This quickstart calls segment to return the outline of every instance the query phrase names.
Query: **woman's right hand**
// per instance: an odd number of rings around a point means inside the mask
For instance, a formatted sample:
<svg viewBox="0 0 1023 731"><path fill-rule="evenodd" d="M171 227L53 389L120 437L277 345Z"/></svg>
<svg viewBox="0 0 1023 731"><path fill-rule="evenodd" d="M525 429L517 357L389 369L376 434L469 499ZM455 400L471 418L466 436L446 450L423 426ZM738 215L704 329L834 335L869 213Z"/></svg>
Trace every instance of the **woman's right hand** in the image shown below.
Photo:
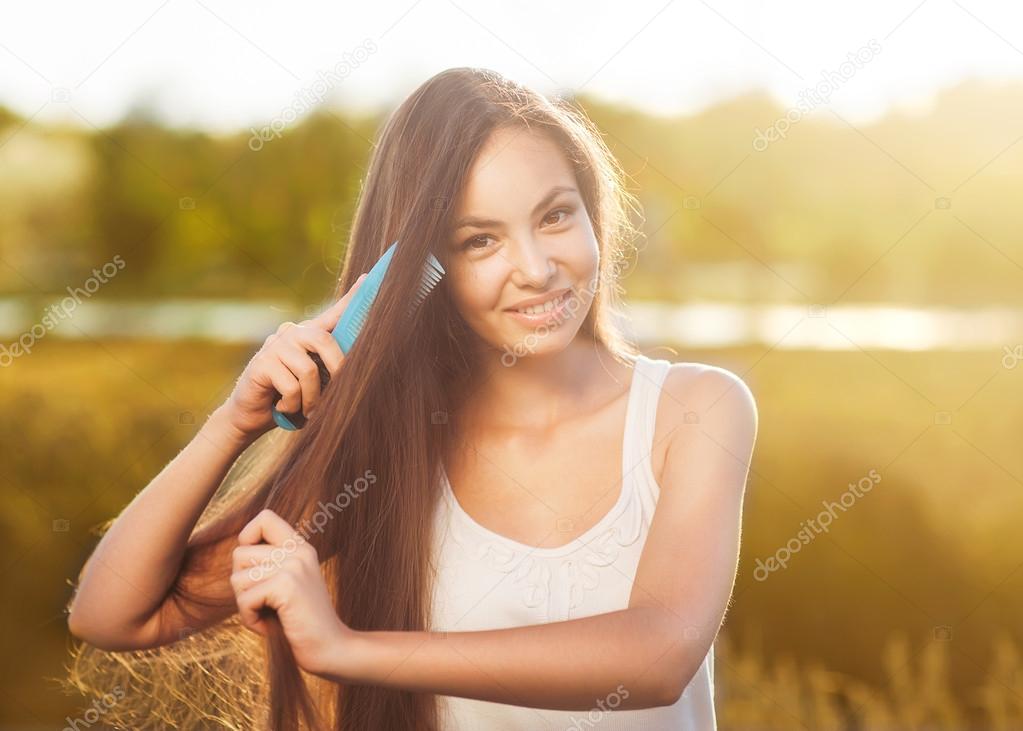
<svg viewBox="0 0 1023 731"><path fill-rule="evenodd" d="M354 294L365 278L364 273L339 300L317 316L299 323L285 322L266 340L244 369L224 407L228 421L237 431L254 439L275 426L272 408L286 414L302 411L307 418L315 408L321 394L319 367L309 353L316 353L333 378L344 361L344 354L331 333Z"/></svg>

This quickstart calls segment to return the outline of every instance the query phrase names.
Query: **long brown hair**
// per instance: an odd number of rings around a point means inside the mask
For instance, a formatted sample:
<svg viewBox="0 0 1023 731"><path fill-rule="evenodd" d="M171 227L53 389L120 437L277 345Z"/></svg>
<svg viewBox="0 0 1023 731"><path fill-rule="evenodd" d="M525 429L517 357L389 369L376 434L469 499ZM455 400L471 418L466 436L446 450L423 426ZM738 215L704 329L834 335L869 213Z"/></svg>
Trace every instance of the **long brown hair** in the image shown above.
<svg viewBox="0 0 1023 731"><path fill-rule="evenodd" d="M476 157L494 130L515 125L549 135L572 167L600 249L600 271L580 334L604 345L617 357L634 357L636 350L615 327L619 267L636 232L630 216L639 209L624 184L625 177L593 123L570 101L545 97L488 69L452 68L431 77L406 98L383 125L363 184L335 297L348 290L395 239L400 242L374 308L339 377L325 391L320 405L302 431L268 433L247 451L242 479L230 474L189 541L182 569L170 593L184 611L188 601L229 606L234 596L211 596L195 578L210 575L214 548L266 507L296 526L319 526L302 534L316 547L341 620L356 630L422 630L430 628L432 515L440 495L439 463L453 446L448 415L457 413L467 397L480 342L456 310L444 279L411 318L405 314L430 251L444 263L452 217ZM321 683L298 669L279 624L272 624L264 649L269 693L262 697L248 672L262 642L237 641L211 665L209 630L158 649L168 653L177 647L202 666L205 679L175 680L177 696L236 707L216 714L226 725L239 724L240 707L262 707L262 721L275 731L309 728L354 729L410 729L432 731L438 727L435 696L372 686ZM81 690L87 687L87 670L117 667L99 657L88 663L80 656L72 676ZM155 662L152 650L132 654L159 673L181 664ZM243 632L236 617L214 629L236 633ZM168 696L155 679L147 689L151 698ZM344 510L323 510L346 490ZM188 683L206 682L202 692L189 692ZM353 496L351 486L361 479L364 487ZM331 513L328 521L315 518L316 511ZM210 678L231 689L218 692ZM192 708L191 713L209 716L209 710ZM318 687L319 699L309 691L310 682ZM135 673L126 682L139 683Z"/></svg>

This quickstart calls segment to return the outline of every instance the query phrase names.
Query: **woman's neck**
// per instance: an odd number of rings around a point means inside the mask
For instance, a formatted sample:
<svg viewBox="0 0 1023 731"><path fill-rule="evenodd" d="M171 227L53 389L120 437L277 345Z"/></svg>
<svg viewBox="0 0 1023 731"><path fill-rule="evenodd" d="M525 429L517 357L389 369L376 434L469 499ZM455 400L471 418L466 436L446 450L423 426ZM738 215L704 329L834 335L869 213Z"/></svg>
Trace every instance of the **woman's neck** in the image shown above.
<svg viewBox="0 0 1023 731"><path fill-rule="evenodd" d="M482 372L467 405L470 423L484 423L494 428L547 430L581 413L588 413L607 400L609 392L616 392L628 378L627 369L619 363L604 345L587 338L577 337L565 350L547 355L522 357L509 364L502 363L499 352L493 350L484 358Z"/></svg>

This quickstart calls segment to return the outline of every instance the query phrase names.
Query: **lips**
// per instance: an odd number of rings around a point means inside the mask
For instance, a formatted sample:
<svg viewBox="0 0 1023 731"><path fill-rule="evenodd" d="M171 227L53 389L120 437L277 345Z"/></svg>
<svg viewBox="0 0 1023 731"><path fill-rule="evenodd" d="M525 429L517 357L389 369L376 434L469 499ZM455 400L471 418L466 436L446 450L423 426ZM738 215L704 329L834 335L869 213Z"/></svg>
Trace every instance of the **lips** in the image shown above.
<svg viewBox="0 0 1023 731"><path fill-rule="evenodd" d="M565 294L554 297L542 304L546 309L535 306L532 314L514 309L506 309L505 314L512 320L530 328L549 326L557 327L563 322L571 318L572 314L570 305L575 301L575 296L570 289Z"/></svg>
<svg viewBox="0 0 1023 731"><path fill-rule="evenodd" d="M541 314L545 311L550 311L563 303L563 301L571 292L571 288L565 288L543 296L527 299L512 307L507 308L507 311L516 312L523 314Z"/></svg>

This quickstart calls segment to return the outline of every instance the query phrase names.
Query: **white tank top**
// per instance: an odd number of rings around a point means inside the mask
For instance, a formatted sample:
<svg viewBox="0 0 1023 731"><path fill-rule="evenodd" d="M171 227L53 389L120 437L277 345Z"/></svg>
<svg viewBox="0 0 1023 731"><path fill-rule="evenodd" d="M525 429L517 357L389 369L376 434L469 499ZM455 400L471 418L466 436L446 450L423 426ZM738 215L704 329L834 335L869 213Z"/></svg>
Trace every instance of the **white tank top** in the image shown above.
<svg viewBox="0 0 1023 731"><path fill-rule="evenodd" d="M593 527L566 545L551 548L533 547L500 535L479 524L460 507L441 466L443 493L436 512L432 558L435 575L432 603L434 631L472 631L531 625L573 619L627 608L634 578L660 492L650 461L659 396L670 362L638 355L629 391L623 445L623 476L618 502ZM595 698L591 711L568 711L530 708L438 694L442 731L583 730L705 731L717 729L713 700L713 646L677 703L663 707L616 711L629 688L610 689L606 698Z"/></svg>

